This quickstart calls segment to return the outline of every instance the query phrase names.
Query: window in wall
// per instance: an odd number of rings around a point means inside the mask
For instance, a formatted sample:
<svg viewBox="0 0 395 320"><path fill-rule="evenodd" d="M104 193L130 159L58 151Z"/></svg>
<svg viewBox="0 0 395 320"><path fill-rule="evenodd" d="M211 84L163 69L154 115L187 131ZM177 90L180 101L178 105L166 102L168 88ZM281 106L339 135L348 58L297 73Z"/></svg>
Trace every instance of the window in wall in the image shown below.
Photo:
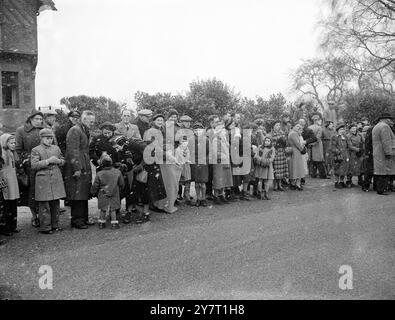
<svg viewBox="0 0 395 320"><path fill-rule="evenodd" d="M16 72L2 72L2 92L3 108L18 108L19 106L19 101L18 78L18 73Z"/></svg>

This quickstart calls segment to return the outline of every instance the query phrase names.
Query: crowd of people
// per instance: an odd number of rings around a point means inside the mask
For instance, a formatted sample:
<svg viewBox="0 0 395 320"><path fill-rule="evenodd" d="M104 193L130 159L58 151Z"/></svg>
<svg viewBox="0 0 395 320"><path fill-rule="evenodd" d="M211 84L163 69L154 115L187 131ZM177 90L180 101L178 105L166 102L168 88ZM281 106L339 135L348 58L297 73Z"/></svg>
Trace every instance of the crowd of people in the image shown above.
<svg viewBox="0 0 395 320"><path fill-rule="evenodd" d="M372 125L365 118L354 124L326 122L318 112L306 118L291 120L290 114L283 114L280 120L269 121L259 114L252 123L245 123L241 114L212 115L208 117L208 127L186 115L181 115L169 106L167 114L154 114L149 110L140 110L136 118L131 110L126 109L122 111L120 123L114 124L107 122L100 124L100 134L94 134L95 114L90 111L71 111L68 115L68 124L56 125L56 112L33 110L25 124L17 129L15 135L4 133L0 138L2 151L0 161L0 234L7 236L17 233L17 210L19 206L29 206L32 216L32 226L38 228L41 233L50 234L63 230L59 225L60 199L71 208L71 228L86 229L95 223L88 217L88 201L94 197L98 198L98 226L105 229L107 220L111 220L111 228L118 229L121 221L126 224L133 222L142 223L149 221L151 212L175 213L182 202L187 206L208 207L209 201L214 205L225 205L235 201L271 200L270 192L303 191L306 177L335 180L335 188L339 189L356 187L356 182L366 193L372 188L380 195L387 195L394 190L395 162L394 120L390 114L381 114ZM121 199L126 199L126 208L121 216Z"/></svg>

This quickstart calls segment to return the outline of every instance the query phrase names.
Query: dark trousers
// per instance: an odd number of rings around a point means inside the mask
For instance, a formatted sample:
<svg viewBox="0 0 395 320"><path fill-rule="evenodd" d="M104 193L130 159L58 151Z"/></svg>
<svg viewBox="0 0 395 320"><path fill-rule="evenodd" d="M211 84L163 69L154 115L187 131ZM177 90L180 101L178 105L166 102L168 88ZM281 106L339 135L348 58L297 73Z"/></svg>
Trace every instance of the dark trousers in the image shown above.
<svg viewBox="0 0 395 320"><path fill-rule="evenodd" d="M40 231L50 231L54 229L58 228L59 219L60 205L60 201L58 200L54 200L52 201L45 201L47 202L42 201L38 202L39 212L40 227Z"/></svg>
<svg viewBox="0 0 395 320"><path fill-rule="evenodd" d="M213 186L212 182L213 178L213 165L209 164L208 167L209 170L208 181L206 184L206 195L211 197L213 194Z"/></svg>
<svg viewBox="0 0 395 320"><path fill-rule="evenodd" d="M314 162L312 161L310 162L311 166L310 170L311 176L312 178L316 178L317 174L317 169L320 177L321 178L326 178L327 175L326 170L324 164L324 162Z"/></svg>
<svg viewBox="0 0 395 320"><path fill-rule="evenodd" d="M4 225L4 227L3 228L5 232L12 232L16 230L17 228L17 204L18 200L6 200L5 203Z"/></svg>
<svg viewBox="0 0 395 320"><path fill-rule="evenodd" d="M377 175L375 176L376 184L376 189L377 193L381 194L381 193L385 192L388 186L388 176L381 175Z"/></svg>
<svg viewBox="0 0 395 320"><path fill-rule="evenodd" d="M373 173L368 173L368 172L364 174L363 185L362 185L364 190L369 190L371 184L374 177Z"/></svg>
<svg viewBox="0 0 395 320"><path fill-rule="evenodd" d="M69 202L71 202L71 224L74 225L82 225L87 223L88 221L88 200L74 200Z"/></svg>

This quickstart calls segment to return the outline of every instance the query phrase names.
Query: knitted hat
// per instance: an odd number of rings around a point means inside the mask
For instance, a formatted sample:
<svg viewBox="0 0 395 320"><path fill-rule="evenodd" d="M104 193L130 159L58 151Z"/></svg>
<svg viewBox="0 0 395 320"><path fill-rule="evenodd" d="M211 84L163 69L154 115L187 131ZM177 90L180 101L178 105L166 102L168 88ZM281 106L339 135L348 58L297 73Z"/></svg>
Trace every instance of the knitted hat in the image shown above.
<svg viewBox="0 0 395 320"><path fill-rule="evenodd" d="M113 162L111 158L108 154L104 153L103 153L99 161L100 165L104 167L112 166Z"/></svg>

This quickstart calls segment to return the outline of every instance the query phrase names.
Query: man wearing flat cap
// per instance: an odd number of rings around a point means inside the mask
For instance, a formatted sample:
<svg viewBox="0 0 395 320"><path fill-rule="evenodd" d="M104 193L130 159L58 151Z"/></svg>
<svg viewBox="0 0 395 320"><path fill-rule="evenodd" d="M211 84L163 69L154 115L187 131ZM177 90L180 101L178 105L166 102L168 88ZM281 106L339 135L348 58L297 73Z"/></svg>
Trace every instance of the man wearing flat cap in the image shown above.
<svg viewBox="0 0 395 320"><path fill-rule="evenodd" d="M144 133L149 129L151 128L150 123L152 116L152 111L147 109L143 109L143 110L138 111L138 116L135 121L131 122L138 127L139 131L141 137L144 137Z"/></svg>
<svg viewBox="0 0 395 320"><path fill-rule="evenodd" d="M395 176L395 135L391 129L394 124L394 118L388 113L383 113L378 119L378 124L374 128L372 134L374 169L374 173L376 180L376 185L377 193L381 195L387 195L388 183L390 176Z"/></svg>
<svg viewBox="0 0 395 320"><path fill-rule="evenodd" d="M66 143L66 163L64 172L64 176L67 198L70 202L71 208L71 226L78 229L86 229L92 224L89 220L88 209L88 201L90 197L90 190L92 182L92 175L91 164L89 154L90 129L92 129L95 121L95 116L93 112L87 110L82 113L80 122L71 128L67 134Z"/></svg>
<svg viewBox="0 0 395 320"><path fill-rule="evenodd" d="M39 110L43 113L44 119L44 128L48 128L52 130L55 134L57 128L56 127L56 117L57 113L53 108L52 106L49 106L45 108L39 108ZM54 143L57 144L56 136L54 136Z"/></svg>
<svg viewBox="0 0 395 320"><path fill-rule="evenodd" d="M142 137L140 133L139 128L137 125L131 123L132 117L132 111L127 109L126 109L122 111L122 116L121 114L122 121L119 123L114 125L116 129L115 134L124 136L128 139L134 138L135 139L141 139Z"/></svg>

